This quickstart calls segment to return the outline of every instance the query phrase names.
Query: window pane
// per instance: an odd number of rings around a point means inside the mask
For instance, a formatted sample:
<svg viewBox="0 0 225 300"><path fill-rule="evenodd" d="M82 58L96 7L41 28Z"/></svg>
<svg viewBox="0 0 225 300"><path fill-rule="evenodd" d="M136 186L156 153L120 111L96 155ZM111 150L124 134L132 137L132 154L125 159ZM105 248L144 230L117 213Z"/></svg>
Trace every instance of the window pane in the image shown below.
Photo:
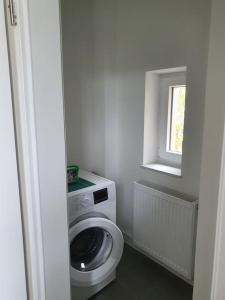
<svg viewBox="0 0 225 300"><path fill-rule="evenodd" d="M172 92L171 97L172 95L171 107L170 132L169 151L176 152L182 154L183 133L184 125L185 102L186 88L185 86L184 86L174 86L176 87L172 87Z"/></svg>

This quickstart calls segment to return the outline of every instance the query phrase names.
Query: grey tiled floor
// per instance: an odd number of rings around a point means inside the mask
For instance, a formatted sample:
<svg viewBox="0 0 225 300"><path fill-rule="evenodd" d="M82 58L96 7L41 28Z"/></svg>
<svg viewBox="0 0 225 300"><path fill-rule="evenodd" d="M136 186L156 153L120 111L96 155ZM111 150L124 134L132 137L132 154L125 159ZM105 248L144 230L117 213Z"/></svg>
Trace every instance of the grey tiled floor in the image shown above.
<svg viewBox="0 0 225 300"><path fill-rule="evenodd" d="M91 299L93 300L169 300L192 300L192 288L191 286L175 276L165 269L130 247L126 245L124 251L123 257L117 270L117 279L109 285L98 294Z"/></svg>

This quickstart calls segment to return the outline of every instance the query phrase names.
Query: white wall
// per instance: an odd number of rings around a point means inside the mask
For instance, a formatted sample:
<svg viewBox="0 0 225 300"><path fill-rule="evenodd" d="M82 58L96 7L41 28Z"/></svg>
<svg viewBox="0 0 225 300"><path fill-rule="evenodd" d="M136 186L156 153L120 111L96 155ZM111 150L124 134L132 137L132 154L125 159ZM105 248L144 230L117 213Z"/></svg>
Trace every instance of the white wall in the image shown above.
<svg viewBox="0 0 225 300"><path fill-rule="evenodd" d="M217 214L218 196L220 177L221 159L225 117L225 100L224 85L225 63L225 39L220 37L224 35L225 27L225 2L222 0L213 0L213 4L212 8L208 65L205 114L203 152L201 176L200 195L198 229L197 239L196 260L195 280L194 299L199 300L205 300L210 299L212 279L212 274L214 254L214 249ZM221 300L225 298L220 289L221 293L211 300ZM218 279L221 284L221 288L224 286L224 277Z"/></svg>
<svg viewBox="0 0 225 300"><path fill-rule="evenodd" d="M210 0L184 0L162 1L136 0L112 1L95 0L89 1L89 5L84 1L63 1L62 13L63 17L63 40L64 62L65 96L68 151L69 162L75 162L88 169L96 171L112 179L117 182L118 216L119 223L125 232L132 235L133 191L133 181L143 179L198 197L199 189L204 101L210 5ZM143 157L144 107L145 89L145 71L168 68L187 65L187 97L185 138L183 150L183 177L179 179L174 177L141 169Z"/></svg>
<svg viewBox="0 0 225 300"><path fill-rule="evenodd" d="M67 197L66 174L64 123L64 116L62 86L61 59L59 2L54 0L42 1L29 0L29 12L32 64L34 96L34 106L36 126L39 183L41 208L45 278L45 291L46 299L51 300L70 300L69 250L67 212Z"/></svg>
<svg viewBox="0 0 225 300"><path fill-rule="evenodd" d="M100 134L94 134L97 130L99 123L94 120L98 118L94 105L93 98L93 84L94 80L93 61L93 51L94 47L93 40L93 8L92 1L61 1L62 17L63 62L64 68L64 83L65 107L67 123L67 135L68 161L72 162L75 156L77 162L85 167L92 165L93 161L91 157L96 156L97 147L94 141L99 138ZM104 141L99 145L101 150L104 155ZM103 129L104 127L104 116L103 118ZM73 47L69 47L72 43Z"/></svg>
<svg viewBox="0 0 225 300"><path fill-rule="evenodd" d="M104 174L106 165L106 136L105 134L107 126L106 117L106 111L111 109L107 101L113 91L112 82L107 78L112 75L104 72L111 72L111 68L114 58L114 33L111 20L114 16L113 1L86 1L78 0L74 1L62 0L61 4L62 8L62 29L63 51L64 77L64 86L66 121L67 131L67 147L68 163L75 162L84 168Z"/></svg>

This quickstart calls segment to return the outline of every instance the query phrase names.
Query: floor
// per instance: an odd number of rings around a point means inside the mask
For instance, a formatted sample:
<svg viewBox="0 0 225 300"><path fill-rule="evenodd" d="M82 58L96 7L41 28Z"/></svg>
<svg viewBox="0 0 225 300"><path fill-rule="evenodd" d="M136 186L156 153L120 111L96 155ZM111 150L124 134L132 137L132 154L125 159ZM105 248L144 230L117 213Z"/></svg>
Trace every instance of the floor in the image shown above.
<svg viewBox="0 0 225 300"><path fill-rule="evenodd" d="M117 279L98 294L91 299L94 300L123 300L127 299L132 300L192 300L192 287L159 265L149 259L132 248L126 245L123 256L117 271Z"/></svg>

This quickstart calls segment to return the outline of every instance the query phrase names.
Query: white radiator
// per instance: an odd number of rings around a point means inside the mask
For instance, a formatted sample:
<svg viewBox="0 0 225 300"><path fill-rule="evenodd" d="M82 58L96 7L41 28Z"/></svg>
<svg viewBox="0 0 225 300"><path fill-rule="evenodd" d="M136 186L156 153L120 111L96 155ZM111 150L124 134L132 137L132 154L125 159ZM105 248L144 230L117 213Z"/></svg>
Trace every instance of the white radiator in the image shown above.
<svg viewBox="0 0 225 300"><path fill-rule="evenodd" d="M156 260L183 277L191 281L193 280L194 256L197 210L197 201L188 201L176 196L173 196L169 194L140 183L135 182L134 195L134 217L133 240L136 247L139 248Z"/></svg>

